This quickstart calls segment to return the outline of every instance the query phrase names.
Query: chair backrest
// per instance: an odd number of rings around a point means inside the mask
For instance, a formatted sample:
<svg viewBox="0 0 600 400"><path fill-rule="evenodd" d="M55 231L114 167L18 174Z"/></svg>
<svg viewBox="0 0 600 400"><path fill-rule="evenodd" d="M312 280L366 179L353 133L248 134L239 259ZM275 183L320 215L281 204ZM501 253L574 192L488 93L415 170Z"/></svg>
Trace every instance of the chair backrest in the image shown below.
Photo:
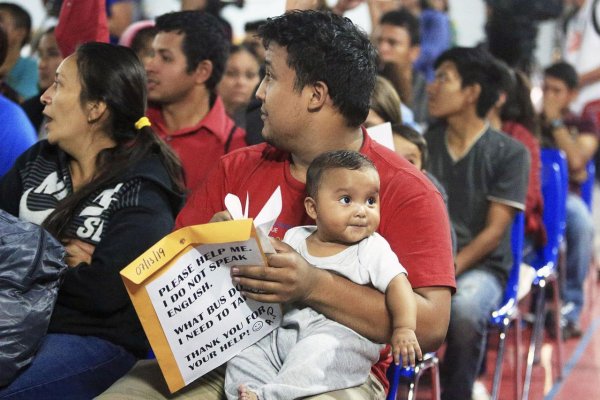
<svg viewBox="0 0 600 400"><path fill-rule="evenodd" d="M520 266L522 261L525 231L524 212L517 212L512 225L511 236L511 248L513 260L513 265L508 280L504 295L504 301L505 303L511 300L516 300L519 283L519 276Z"/></svg>
<svg viewBox="0 0 600 400"><path fill-rule="evenodd" d="M542 165L542 191L544 202L544 206L543 219L547 234L547 242L545 246L538 250L536 258L532 263L532 266L539 270L544 267L555 268L557 265L560 245L563 240L566 227L566 201L568 189L568 168L566 158L563 152L557 149L542 149L541 153Z"/></svg>
<svg viewBox="0 0 600 400"><path fill-rule="evenodd" d="M513 261L512 266L504 293L503 300L499 308L492 312L491 324L500 324L503 318L512 313L517 305L517 298L519 283L520 266L522 261L525 230L525 220L523 211L515 214L511 230L511 250Z"/></svg>
<svg viewBox="0 0 600 400"><path fill-rule="evenodd" d="M580 188L580 195L582 199L585 203L590 211L592 211L593 195L593 189L595 180L596 168L595 164L593 159L588 161L586 166L587 178L583 183Z"/></svg>

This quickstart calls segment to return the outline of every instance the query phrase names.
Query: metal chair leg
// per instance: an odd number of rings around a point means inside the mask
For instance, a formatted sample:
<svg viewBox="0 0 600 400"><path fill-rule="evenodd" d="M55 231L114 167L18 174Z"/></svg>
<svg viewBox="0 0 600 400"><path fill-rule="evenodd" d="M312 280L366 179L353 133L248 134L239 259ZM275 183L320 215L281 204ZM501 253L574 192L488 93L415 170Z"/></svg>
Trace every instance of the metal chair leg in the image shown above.
<svg viewBox="0 0 600 400"><path fill-rule="evenodd" d="M520 393L522 376L521 353L520 347L521 341L521 318L519 313L516 317L513 323L515 328L514 343L514 374L515 372L514 381L514 400L520 400Z"/></svg>
<svg viewBox="0 0 600 400"><path fill-rule="evenodd" d="M416 381L411 381L408 386L407 400L413 400L415 399L416 391L416 385L417 387Z"/></svg>
<svg viewBox="0 0 600 400"><path fill-rule="evenodd" d="M439 361L436 356L432 361L431 367L430 368L432 376L432 398L435 400L441 400L441 389L439 371Z"/></svg>
<svg viewBox="0 0 600 400"><path fill-rule="evenodd" d="M418 390L419 381L425 369L421 368L417 368L415 370L414 379L410 384L409 386L409 390L407 398L407 400L411 400L415 399L416 394Z"/></svg>
<svg viewBox="0 0 600 400"><path fill-rule="evenodd" d="M559 292L559 283L558 279L552 279L553 291L553 297L555 321L555 333L557 352L557 380L562 380L563 356L563 345L561 323L561 304Z"/></svg>
<svg viewBox="0 0 600 400"><path fill-rule="evenodd" d="M509 319L505 319L502 324L500 331L499 339L496 362L493 378L491 398L493 400L497 400L498 398L500 386L502 375L502 371L505 347L506 338L510 324Z"/></svg>
<svg viewBox="0 0 600 400"><path fill-rule="evenodd" d="M538 342L539 341L538 337L543 335L543 326L544 318L543 314L545 301L545 281L541 281L538 287L535 311L535 318L530 340L530 343L528 352L525 376L522 395L523 400L528 400L532 372L535 356L537 352Z"/></svg>

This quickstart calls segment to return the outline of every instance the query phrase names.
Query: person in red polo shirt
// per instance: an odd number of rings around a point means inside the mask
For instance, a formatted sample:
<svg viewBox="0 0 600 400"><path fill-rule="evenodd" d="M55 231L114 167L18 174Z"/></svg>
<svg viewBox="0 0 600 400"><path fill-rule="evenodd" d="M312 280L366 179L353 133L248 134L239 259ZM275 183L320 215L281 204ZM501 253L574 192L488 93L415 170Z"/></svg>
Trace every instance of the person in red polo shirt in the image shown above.
<svg viewBox="0 0 600 400"><path fill-rule="evenodd" d="M187 189L193 189L199 185L221 156L231 150L245 146L244 130L235 126L234 122L228 117L221 99L216 94L216 87L223 73L229 50L229 44L216 18L209 14L197 11L182 11L164 14L156 19L156 28L158 32L152 44L154 55L145 65L148 78L148 99L150 103L148 115L156 132L173 148L180 158L184 169L186 185Z"/></svg>
<svg viewBox="0 0 600 400"><path fill-rule="evenodd" d="M191 197L177 219L177 227L230 218L223 203L228 191L244 199L249 192L250 202L249 216L255 217L275 188L281 186L282 211L269 235L282 239L289 228L313 224L304 207L306 171L313 159L323 152L334 150L356 150L370 158L380 174L380 224L377 232L387 240L401 263L407 270L417 306L417 338L424 352L436 350L444 340L449 322L451 297L455 284L448 215L442 197L425 175L400 156L372 140L361 126L367 116L377 70L376 53L367 36L349 20L332 14L309 11L293 11L268 21L258 30L266 47L266 75L257 92L264 124L262 134L267 143L237 150L221 158L218 165ZM244 296L262 301L307 306L377 343L390 343L392 325L383 294L372 287L358 285L338 275L312 266L288 245L274 238L273 244L278 253L268 256L269 267L245 266L232 267L233 280L246 289ZM224 366L212 371L173 396L169 395L156 361L143 360L98 399L165 398L224 399L223 384ZM387 349L362 385L317 396L309 399L345 399L384 400L387 384L385 372L391 359Z"/></svg>

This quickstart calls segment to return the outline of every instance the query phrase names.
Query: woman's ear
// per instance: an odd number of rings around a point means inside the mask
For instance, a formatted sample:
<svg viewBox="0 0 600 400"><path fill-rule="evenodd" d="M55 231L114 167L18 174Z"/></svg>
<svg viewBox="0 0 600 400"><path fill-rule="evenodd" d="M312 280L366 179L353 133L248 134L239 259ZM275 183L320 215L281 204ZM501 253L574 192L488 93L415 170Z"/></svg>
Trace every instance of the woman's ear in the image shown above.
<svg viewBox="0 0 600 400"><path fill-rule="evenodd" d="M88 123L94 123L100 120L107 111L107 104L103 101L92 101L88 103Z"/></svg>
<svg viewBox="0 0 600 400"><path fill-rule="evenodd" d="M304 201L304 204L307 215L314 220L316 220L317 216L316 204L315 200L311 197L306 197Z"/></svg>

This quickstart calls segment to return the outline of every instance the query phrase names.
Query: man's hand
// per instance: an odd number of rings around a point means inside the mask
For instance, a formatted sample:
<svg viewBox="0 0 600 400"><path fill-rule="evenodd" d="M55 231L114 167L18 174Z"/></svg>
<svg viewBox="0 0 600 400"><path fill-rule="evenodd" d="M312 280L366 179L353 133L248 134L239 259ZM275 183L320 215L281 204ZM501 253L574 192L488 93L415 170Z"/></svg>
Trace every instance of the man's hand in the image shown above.
<svg viewBox="0 0 600 400"><path fill-rule="evenodd" d="M336 4L332 9L333 12L339 15L342 15L347 11L351 10L355 8L365 1L366 0L338 0Z"/></svg>
<svg viewBox="0 0 600 400"><path fill-rule="evenodd" d="M271 242L277 253L267 256L269 266L232 266L231 273L234 283L239 284L243 287L243 294L247 297L257 301L273 303L283 303L296 302L305 303L309 297L321 270L312 266L301 256L288 245L278 240L271 238Z"/></svg>
<svg viewBox="0 0 600 400"><path fill-rule="evenodd" d="M69 267L74 267L82 263L91 264L92 256L95 250L95 246L77 239L68 239L63 241L63 244L66 250L67 255L65 259L66 262Z"/></svg>

